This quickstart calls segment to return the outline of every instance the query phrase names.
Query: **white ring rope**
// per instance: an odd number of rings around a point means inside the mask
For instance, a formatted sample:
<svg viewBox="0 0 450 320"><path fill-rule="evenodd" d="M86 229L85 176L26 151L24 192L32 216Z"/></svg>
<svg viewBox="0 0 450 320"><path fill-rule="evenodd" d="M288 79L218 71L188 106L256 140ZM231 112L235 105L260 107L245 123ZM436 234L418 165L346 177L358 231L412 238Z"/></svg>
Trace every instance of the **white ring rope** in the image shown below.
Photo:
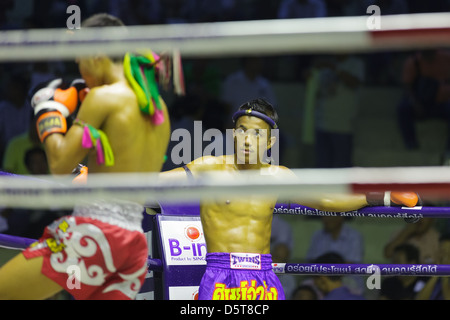
<svg viewBox="0 0 450 320"><path fill-rule="evenodd" d="M429 199L446 200L450 199L450 168L440 167L401 167L397 168L357 168L335 169L293 169L294 175L280 175L282 172L269 172L251 171L234 174L227 172L205 172L192 182L186 180L158 181L158 173L124 174L115 173L103 174L89 174L88 185L75 185L71 183L72 177L38 176L43 180L12 176L0 176L0 206L30 208L71 208L82 201L94 201L100 199L115 199L119 198L144 204L155 201L163 201L169 203L187 203L202 200L230 197L241 198L248 195L275 196L282 200L306 200L316 194L332 193L349 194L372 191L414 191Z"/></svg>
<svg viewBox="0 0 450 320"><path fill-rule="evenodd" d="M69 34L66 29L40 29L4 31L0 32L0 61L21 61L59 59L73 59L79 56L101 52L112 56L121 55L128 51L136 51L150 48L156 52L170 52L175 49L180 50L183 57L223 57L258 53L260 55L276 55L292 53L325 52L392 50L450 46L450 13L425 13L423 14L411 14L380 16L380 29L371 29L368 25L368 16L315 18L242 21L187 24L152 25L144 26L129 26L126 31L119 28L90 28L75 30L74 34Z"/></svg>

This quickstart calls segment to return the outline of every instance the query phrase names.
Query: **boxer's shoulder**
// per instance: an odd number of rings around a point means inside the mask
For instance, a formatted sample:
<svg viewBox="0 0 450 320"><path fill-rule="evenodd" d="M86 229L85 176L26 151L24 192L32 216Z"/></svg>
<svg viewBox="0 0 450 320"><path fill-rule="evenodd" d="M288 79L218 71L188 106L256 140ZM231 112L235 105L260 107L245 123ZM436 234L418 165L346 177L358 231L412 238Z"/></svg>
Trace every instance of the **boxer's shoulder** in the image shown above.
<svg viewBox="0 0 450 320"><path fill-rule="evenodd" d="M203 156L196 159L187 165L189 169L193 170L194 171L202 171L223 170L225 167L227 162L226 161L226 156Z"/></svg>
<svg viewBox="0 0 450 320"><path fill-rule="evenodd" d="M136 98L134 94L128 86L120 82L109 85L104 85L92 88L86 96L80 109L79 113L79 117L89 119L94 114L103 115L103 117L115 113L120 113L123 115L124 108L128 108L132 110L138 110Z"/></svg>

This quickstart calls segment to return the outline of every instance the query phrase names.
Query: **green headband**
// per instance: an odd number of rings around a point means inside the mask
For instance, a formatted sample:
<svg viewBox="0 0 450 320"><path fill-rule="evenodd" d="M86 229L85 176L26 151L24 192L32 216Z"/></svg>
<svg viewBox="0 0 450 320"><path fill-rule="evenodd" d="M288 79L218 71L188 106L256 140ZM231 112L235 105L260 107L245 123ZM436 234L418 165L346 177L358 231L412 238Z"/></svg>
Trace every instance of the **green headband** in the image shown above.
<svg viewBox="0 0 450 320"><path fill-rule="evenodd" d="M140 110L145 114L150 115L154 124L158 125L164 122L164 117L163 108L161 104L160 95L156 78L155 64L159 62L159 57L152 52L150 51L144 55L136 55L127 53L124 58L124 68L125 76L137 97Z"/></svg>

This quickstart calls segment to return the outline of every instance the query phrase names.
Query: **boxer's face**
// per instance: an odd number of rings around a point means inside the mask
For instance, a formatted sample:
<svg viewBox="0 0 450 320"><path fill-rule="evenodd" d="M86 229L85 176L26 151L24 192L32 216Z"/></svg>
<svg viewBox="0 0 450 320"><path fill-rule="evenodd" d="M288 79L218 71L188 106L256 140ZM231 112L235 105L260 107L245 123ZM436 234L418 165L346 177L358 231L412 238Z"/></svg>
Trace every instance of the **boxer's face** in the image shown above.
<svg viewBox="0 0 450 320"><path fill-rule="evenodd" d="M234 136L235 152L238 164L260 164L266 150L272 147L275 142L275 137L271 137L270 126L264 120L251 116L241 116L236 122L236 126L234 130Z"/></svg>

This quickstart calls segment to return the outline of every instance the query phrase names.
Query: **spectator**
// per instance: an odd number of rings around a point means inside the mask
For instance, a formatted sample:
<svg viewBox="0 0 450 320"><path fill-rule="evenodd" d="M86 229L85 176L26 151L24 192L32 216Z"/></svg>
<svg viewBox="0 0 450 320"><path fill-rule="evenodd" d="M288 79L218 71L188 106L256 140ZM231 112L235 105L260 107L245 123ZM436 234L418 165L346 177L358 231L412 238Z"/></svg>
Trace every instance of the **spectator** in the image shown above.
<svg viewBox="0 0 450 320"><path fill-rule="evenodd" d="M392 259L394 255L394 249L399 245L407 243L414 245L419 249L420 255L419 263L424 264L428 264L437 263L438 258L439 234L434 225L435 220L432 218L423 218L415 223L411 223L407 224L393 236L393 238L384 246L384 254L386 259Z"/></svg>
<svg viewBox="0 0 450 320"><path fill-rule="evenodd" d="M417 295L416 300L450 300L450 286L449 277L431 277L424 287ZM439 240L439 258L438 263L448 265L450 264L450 234L443 234Z"/></svg>
<svg viewBox="0 0 450 320"><path fill-rule="evenodd" d="M228 104L230 106L230 110L234 110L247 101L258 98L264 98L273 105L277 105L277 100L270 81L262 75L262 70L264 66L264 60L260 57L246 57L241 60L242 64L241 69L229 75L225 80L222 87L221 100Z"/></svg>
<svg viewBox="0 0 450 320"><path fill-rule="evenodd" d="M312 236L306 256L307 261L312 261L328 252L334 252L340 255L346 263L362 263L364 252L364 244L363 237L360 232L349 226L345 221L345 217L338 216L334 217L321 217L322 229L316 231Z"/></svg>
<svg viewBox="0 0 450 320"><path fill-rule="evenodd" d="M364 295L355 294L343 283L342 276L338 275L328 275L322 274L314 277L314 285L324 294L322 300L365 300ZM338 254L333 252L328 252L314 260L314 263L321 264L342 264L346 261Z"/></svg>
<svg viewBox="0 0 450 320"><path fill-rule="evenodd" d="M432 118L440 118L445 120L449 131L450 128L450 52L442 50L432 49L421 51L411 56L405 61L403 69L402 81L404 86L404 94L397 108L397 119L404 143L407 148L412 150L420 148L415 128L415 120L420 120ZM450 136L447 136L447 142L445 151L443 157L443 163L447 165L450 158Z"/></svg>
<svg viewBox="0 0 450 320"><path fill-rule="evenodd" d="M409 275L407 276L394 276L385 278L381 284L380 299L383 300L409 300L414 299L416 295L424 286L428 279L420 276ZM419 250L416 246L406 243L395 247L391 261L394 264L420 264L420 254Z"/></svg>
<svg viewBox="0 0 450 320"><path fill-rule="evenodd" d="M44 149L39 146L29 149L25 154L25 163L27 168L31 175L44 175L49 174L49 169L46 154Z"/></svg>
<svg viewBox="0 0 450 320"><path fill-rule="evenodd" d="M219 99L222 79L219 71L216 66L207 59L194 59L184 64L184 72L187 92L191 102L191 107L194 106L199 112L196 113L197 118L192 120L202 121L202 134L211 129L219 130L223 141L215 140L216 133L211 137L206 135L202 135L202 141L196 141L197 145L201 145L203 154L218 156L226 154L225 141L226 136L225 134L228 122L231 117L230 112L227 105ZM186 109L183 102L178 109Z"/></svg>
<svg viewBox="0 0 450 320"><path fill-rule="evenodd" d="M319 300L318 294L312 286L304 284L300 284L294 291L292 294L292 300Z"/></svg>
<svg viewBox="0 0 450 320"><path fill-rule="evenodd" d="M186 96L176 98L171 107L171 111L170 115L171 119L171 124L172 136L166 151L167 159L162 167L164 171L173 169L188 163L194 160L195 148L195 143L194 139L198 136L195 135L195 121L201 121L204 111L200 98L196 95L187 94ZM179 131L181 136L177 136ZM179 148L182 146L182 150Z"/></svg>
<svg viewBox="0 0 450 320"><path fill-rule="evenodd" d="M27 150L32 149L36 147L43 147L38 137L36 128L31 124L28 131L14 137L8 142L6 148L5 153L3 159L3 169L4 171L16 174L25 175L31 174L25 162ZM30 117L34 118L34 113L30 107Z"/></svg>
<svg viewBox="0 0 450 320"><path fill-rule="evenodd" d="M337 216L335 217L321 217L322 225L322 229L318 230L312 235L309 248L308 248L306 256L307 261L313 261L327 252L334 252L338 254L343 258L345 263L362 263L364 254L364 239L361 233L346 223L346 217ZM342 278L345 284L355 292L362 293L365 287L364 282L362 277L354 275L348 275Z"/></svg>
<svg viewBox="0 0 450 320"><path fill-rule="evenodd" d="M384 86L397 85L398 81L398 73L396 65L397 61L398 53L391 51L377 51L366 54L367 82L370 81L370 85ZM365 15L369 5L377 5L380 9L381 16L399 14L409 14L409 9L408 2L405 0L367 0L364 8L360 15Z"/></svg>
<svg viewBox="0 0 450 320"><path fill-rule="evenodd" d="M315 124L316 166L319 168L325 168L352 167L354 126L360 102L359 99L359 92L364 79L364 66L362 60L357 57L348 55L340 55L329 60L325 60L319 64L320 72L319 81L315 111Z"/></svg>
<svg viewBox="0 0 450 320"><path fill-rule="evenodd" d="M202 100L203 104L206 100L219 99L222 81L220 71L216 65L212 63L212 61L208 59L192 59L183 63L183 69L186 86L186 91L192 94L199 96Z"/></svg>

